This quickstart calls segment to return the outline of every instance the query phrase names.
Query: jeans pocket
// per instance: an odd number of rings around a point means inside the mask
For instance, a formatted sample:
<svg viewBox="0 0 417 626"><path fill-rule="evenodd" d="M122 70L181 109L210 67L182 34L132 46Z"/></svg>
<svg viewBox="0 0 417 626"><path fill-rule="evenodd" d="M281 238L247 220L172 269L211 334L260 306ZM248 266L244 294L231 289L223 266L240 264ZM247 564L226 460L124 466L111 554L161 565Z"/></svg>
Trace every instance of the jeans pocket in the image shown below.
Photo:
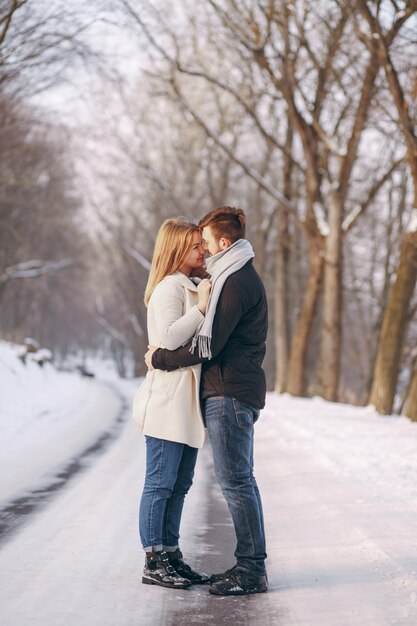
<svg viewBox="0 0 417 626"><path fill-rule="evenodd" d="M241 427L252 427L258 416L259 412L254 409L250 406L245 403L234 398L232 398L236 421L237 425Z"/></svg>

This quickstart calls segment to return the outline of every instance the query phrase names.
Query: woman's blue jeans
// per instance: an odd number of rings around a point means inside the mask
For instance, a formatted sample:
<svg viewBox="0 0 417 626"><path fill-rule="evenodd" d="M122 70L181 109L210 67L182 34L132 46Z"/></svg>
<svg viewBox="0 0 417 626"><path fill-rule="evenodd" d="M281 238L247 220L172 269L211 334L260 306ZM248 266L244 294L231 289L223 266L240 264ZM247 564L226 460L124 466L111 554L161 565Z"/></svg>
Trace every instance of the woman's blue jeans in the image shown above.
<svg viewBox="0 0 417 626"><path fill-rule="evenodd" d="M257 576L265 575L265 534L262 505L259 490L253 472L253 448L254 424L259 416L259 411L244 403L227 396L208 397L204 402L204 412L208 434L212 448L215 472L228 506L234 526L237 542L235 553L238 568L246 570Z"/></svg>
<svg viewBox="0 0 417 626"><path fill-rule="evenodd" d="M146 436L146 473L144 486L139 509L139 529L141 542L145 551L158 551L162 550L173 551L179 547L180 525L185 496L192 484L198 449L184 444Z"/></svg>

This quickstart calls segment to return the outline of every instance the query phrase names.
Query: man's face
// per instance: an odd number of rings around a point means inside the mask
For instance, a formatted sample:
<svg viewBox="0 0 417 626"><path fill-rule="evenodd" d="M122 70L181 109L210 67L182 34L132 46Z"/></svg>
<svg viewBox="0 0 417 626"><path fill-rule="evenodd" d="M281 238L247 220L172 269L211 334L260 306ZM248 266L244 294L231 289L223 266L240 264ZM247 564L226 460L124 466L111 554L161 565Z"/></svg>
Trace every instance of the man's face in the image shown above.
<svg viewBox="0 0 417 626"><path fill-rule="evenodd" d="M209 256L212 256L226 249L231 245L230 241L224 238L217 240L214 236L209 226L205 226L202 231L203 245L206 252L208 252Z"/></svg>

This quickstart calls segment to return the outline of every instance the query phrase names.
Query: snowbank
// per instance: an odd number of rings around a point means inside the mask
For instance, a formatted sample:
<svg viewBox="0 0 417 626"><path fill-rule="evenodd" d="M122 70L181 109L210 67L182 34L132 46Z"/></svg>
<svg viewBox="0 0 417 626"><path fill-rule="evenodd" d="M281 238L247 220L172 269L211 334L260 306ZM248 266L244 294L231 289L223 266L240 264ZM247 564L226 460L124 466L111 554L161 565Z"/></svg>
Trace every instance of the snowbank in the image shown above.
<svg viewBox="0 0 417 626"><path fill-rule="evenodd" d="M412 626L417 625L417 548L415 534L417 515L417 425L403 417L377 415L370 407L364 408L326 402L320 398L304 399L269 393L266 407L256 428L255 471L263 498L266 528L270 591L267 604L282 611L275 623L305 626Z"/></svg>
<svg viewBox="0 0 417 626"><path fill-rule="evenodd" d="M0 463L0 503L15 497L25 490L32 489L46 480L78 454L101 433L111 427L120 411L121 399L109 385L103 382L84 378L75 373L60 372L47 362L42 368L29 358L25 366L18 358L21 347L0 341L0 444L1 448Z"/></svg>
<svg viewBox="0 0 417 626"><path fill-rule="evenodd" d="M381 494L388 491L396 494L401 500L406 501L411 498L417 499L417 423L411 422L408 418L395 415L381 416L371 407L359 407L346 404L327 402L317 397L311 399L295 398L286 394L281 395L269 393L264 418L260 420L259 428L268 431L271 437L278 437L287 449L295 449L308 453L317 464L330 469L341 476L347 477L364 482L369 490L378 490Z"/></svg>

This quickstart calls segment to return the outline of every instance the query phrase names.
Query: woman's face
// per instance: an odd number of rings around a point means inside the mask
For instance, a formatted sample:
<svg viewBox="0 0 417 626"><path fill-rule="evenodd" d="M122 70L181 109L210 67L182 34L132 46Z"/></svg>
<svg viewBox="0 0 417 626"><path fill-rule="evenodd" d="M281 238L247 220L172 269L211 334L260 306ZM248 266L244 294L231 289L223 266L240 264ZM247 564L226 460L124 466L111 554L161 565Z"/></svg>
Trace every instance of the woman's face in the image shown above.
<svg viewBox="0 0 417 626"><path fill-rule="evenodd" d="M189 251L180 270L183 274L189 275L191 271L203 267L204 263L205 253L202 243L202 238L200 232L196 231L193 234L191 246Z"/></svg>

